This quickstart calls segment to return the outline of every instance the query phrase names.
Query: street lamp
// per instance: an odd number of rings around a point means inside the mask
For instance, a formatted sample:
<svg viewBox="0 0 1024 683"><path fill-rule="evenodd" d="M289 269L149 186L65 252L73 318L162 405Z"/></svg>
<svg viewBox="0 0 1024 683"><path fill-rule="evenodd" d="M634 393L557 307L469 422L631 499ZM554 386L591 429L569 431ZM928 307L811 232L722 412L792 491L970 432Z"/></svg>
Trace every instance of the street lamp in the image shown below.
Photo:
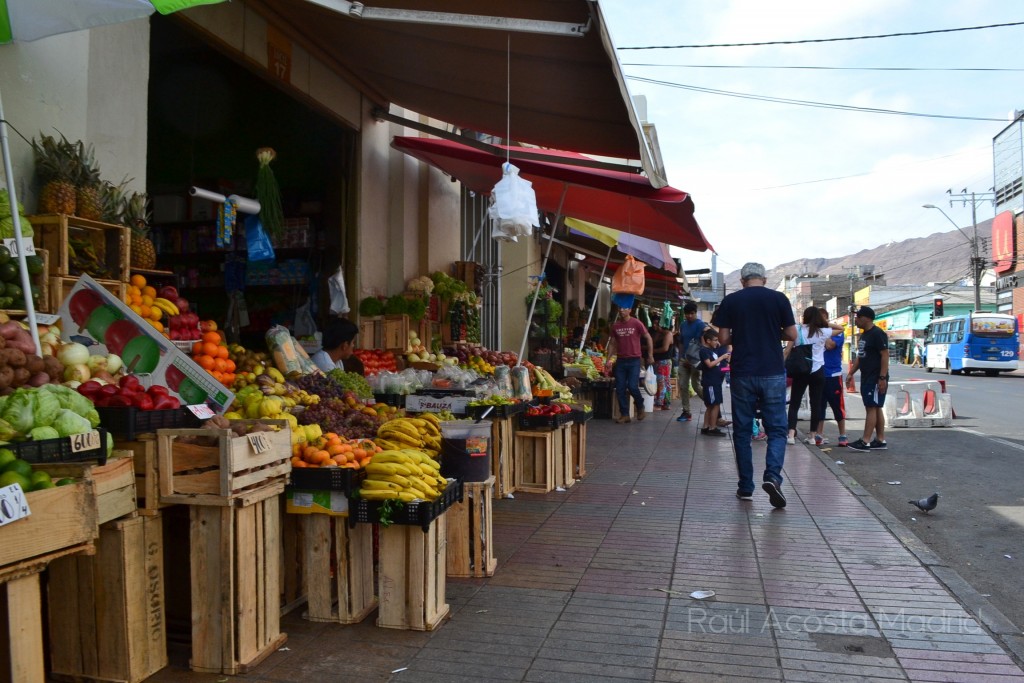
<svg viewBox="0 0 1024 683"><path fill-rule="evenodd" d="M980 311L981 307L980 282L982 267L978 244L977 225L974 225L974 238L969 237L943 209L933 204L925 204L922 208L931 209L936 209L966 238L971 245L972 249L971 264L974 283L974 289L975 311Z"/></svg>

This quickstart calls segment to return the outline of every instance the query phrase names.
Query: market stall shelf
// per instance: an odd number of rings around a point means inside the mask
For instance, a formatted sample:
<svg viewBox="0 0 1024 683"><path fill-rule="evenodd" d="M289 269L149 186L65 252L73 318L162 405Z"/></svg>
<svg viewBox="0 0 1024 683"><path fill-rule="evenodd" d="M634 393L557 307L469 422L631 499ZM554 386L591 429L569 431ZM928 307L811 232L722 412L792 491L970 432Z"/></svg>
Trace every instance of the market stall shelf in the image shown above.
<svg viewBox="0 0 1024 683"><path fill-rule="evenodd" d="M573 424L571 428L572 436L572 448L573 470L577 479L582 479L587 475L586 466L587 422L579 422Z"/></svg>
<svg viewBox="0 0 1024 683"><path fill-rule="evenodd" d="M264 424L275 424L281 427L280 431L259 432L238 437L231 430L201 429L162 429L157 432L159 491L161 503L181 503L191 505L231 505L233 499L243 499L267 485L284 484L291 469L291 455L290 432L286 420L263 420ZM217 445L209 446L185 442L181 437L216 438Z"/></svg>
<svg viewBox="0 0 1024 683"><path fill-rule="evenodd" d="M281 616L283 617L307 602L307 591L304 574L304 535L297 516L285 513L286 500L282 496L279 500L279 511L281 522L281 545L282 553L280 569L281 575Z"/></svg>
<svg viewBox="0 0 1024 683"><path fill-rule="evenodd" d="M515 492L516 488L514 474L514 458L513 453L515 442L516 420L515 415L505 418L492 420L492 435L491 439L492 459L492 471L495 481L492 494L497 498L505 498Z"/></svg>
<svg viewBox="0 0 1024 683"><path fill-rule="evenodd" d="M50 277L49 284L47 289L49 293L49 311L57 312L64 301L79 281L79 277L61 276ZM93 278L97 283L120 300L124 299L128 286L122 281L98 278Z"/></svg>
<svg viewBox="0 0 1024 683"><path fill-rule="evenodd" d="M135 516L107 523L101 527L94 556L69 556L54 561L49 566L47 587L49 611L50 657L52 676L59 680L138 683L168 665L163 570L163 538L162 519L158 516Z"/></svg>
<svg viewBox="0 0 1024 683"><path fill-rule="evenodd" d="M361 622L378 607L375 595L373 552L373 525L363 524L348 527L346 520L318 514L299 516L303 542L303 565L308 598L307 611L303 616L310 621L349 624Z"/></svg>
<svg viewBox="0 0 1024 683"><path fill-rule="evenodd" d="M497 565L494 549L492 506L495 477L491 476L484 482L465 483L464 501L452 505L447 514L447 575L454 577L484 577L493 576Z"/></svg>
<svg viewBox="0 0 1024 683"><path fill-rule="evenodd" d="M515 448L513 453L515 464L515 490L531 493L547 493L555 488L555 454L560 441L560 432L552 431L516 431Z"/></svg>
<svg viewBox="0 0 1024 683"><path fill-rule="evenodd" d="M68 477L75 478L90 478L94 481L97 506L97 524L101 525L124 516L134 514L137 509L136 483L131 452L114 450L104 465L89 463L51 463L36 466L37 469L44 469L55 479Z"/></svg>
<svg viewBox="0 0 1024 683"><path fill-rule="evenodd" d="M384 628L429 631L436 629L449 614L450 609L446 601L445 585L446 573L446 514L442 514L429 524L425 532L418 527L394 524L379 529L379 570L378 587L379 607L377 625Z"/></svg>
<svg viewBox="0 0 1024 683"><path fill-rule="evenodd" d="M404 313L399 315L383 315L381 345L373 348L382 348L387 351L395 352L399 354L403 354L409 344L409 332L411 328L410 317Z"/></svg>
<svg viewBox="0 0 1024 683"><path fill-rule="evenodd" d="M169 504L160 502L157 445L155 435L145 435L136 440L129 440L115 439L115 451L130 451L132 455L138 513L142 515L157 515L160 509L168 507Z"/></svg>
<svg viewBox="0 0 1024 683"><path fill-rule="evenodd" d="M562 426L556 430L555 439L555 486L567 489L575 484L575 472L573 456L573 443L572 432L573 422Z"/></svg>
<svg viewBox="0 0 1024 683"><path fill-rule="evenodd" d="M383 334L383 316L371 316L369 317L359 317L359 324L358 347L365 349L375 349L382 348ZM404 345L401 350L404 351Z"/></svg>
<svg viewBox="0 0 1024 683"><path fill-rule="evenodd" d="M287 635L280 632L281 534L279 495L283 485L263 487L261 497L241 506L190 505L192 637L191 667L194 671L234 675L248 672L287 641Z"/></svg>
<svg viewBox="0 0 1024 683"><path fill-rule="evenodd" d="M36 249L36 255L40 258L42 265L40 272L29 276L31 285L38 290L37 303L34 310L38 313L49 313L56 310L52 306L49 288L50 284L49 267L49 251L44 249ZM23 299L14 301L10 308L0 310L9 316L20 317L27 315ZM20 287L20 278L16 282ZM20 273L13 271L16 275Z"/></svg>
<svg viewBox="0 0 1024 683"><path fill-rule="evenodd" d="M103 278L116 281L127 282L130 276L130 229L124 226L110 224L62 214L42 214L28 217L33 227L35 246L43 248L50 252L49 274L53 276L76 277L84 272L95 278ZM85 262L92 262L93 268L84 268Z"/></svg>

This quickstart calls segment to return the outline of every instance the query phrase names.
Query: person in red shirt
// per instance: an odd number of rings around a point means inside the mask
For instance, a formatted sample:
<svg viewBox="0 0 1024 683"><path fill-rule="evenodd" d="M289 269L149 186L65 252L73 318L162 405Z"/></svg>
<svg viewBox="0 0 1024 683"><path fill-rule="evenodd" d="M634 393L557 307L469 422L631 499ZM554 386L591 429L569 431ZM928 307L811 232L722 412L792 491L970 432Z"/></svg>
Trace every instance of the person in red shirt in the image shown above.
<svg viewBox="0 0 1024 683"><path fill-rule="evenodd" d="M643 348L647 350L646 364L653 364L653 357L651 353L653 342L649 333L644 325L631 316L631 308L619 308L617 321L612 324L608 347L608 357L618 356L613 369L616 382L616 390L620 411L619 423L631 422L627 392L633 398L636 408L637 421L641 421L645 418L643 397L639 388L639 378L641 367L642 354L641 339L646 343Z"/></svg>

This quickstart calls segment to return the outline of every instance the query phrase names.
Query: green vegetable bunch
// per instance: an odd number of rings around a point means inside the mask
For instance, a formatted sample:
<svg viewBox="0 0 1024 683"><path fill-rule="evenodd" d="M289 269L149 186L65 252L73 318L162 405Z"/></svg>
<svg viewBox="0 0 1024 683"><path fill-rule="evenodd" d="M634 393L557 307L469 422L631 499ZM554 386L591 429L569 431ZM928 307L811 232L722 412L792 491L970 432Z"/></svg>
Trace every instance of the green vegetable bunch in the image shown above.
<svg viewBox="0 0 1024 683"><path fill-rule="evenodd" d="M384 305L384 313L388 315L399 315L406 314L408 310L407 300L401 295L394 295L389 297Z"/></svg>
<svg viewBox="0 0 1024 683"><path fill-rule="evenodd" d="M441 271L437 271L430 276L434 284L434 293L442 300L447 301L451 301L458 295L468 293L468 289L465 283L453 278Z"/></svg>
<svg viewBox="0 0 1024 683"><path fill-rule="evenodd" d="M89 431L98 426L100 421L98 413L90 400L76 391L64 386L48 384L38 388L19 388L7 397L0 397L0 440L7 441L31 438L38 439L64 437Z"/></svg>
<svg viewBox="0 0 1024 683"><path fill-rule="evenodd" d="M385 306L383 302L377 297L370 296L363 299L359 305L359 315L366 317L370 317L379 316L384 314Z"/></svg>

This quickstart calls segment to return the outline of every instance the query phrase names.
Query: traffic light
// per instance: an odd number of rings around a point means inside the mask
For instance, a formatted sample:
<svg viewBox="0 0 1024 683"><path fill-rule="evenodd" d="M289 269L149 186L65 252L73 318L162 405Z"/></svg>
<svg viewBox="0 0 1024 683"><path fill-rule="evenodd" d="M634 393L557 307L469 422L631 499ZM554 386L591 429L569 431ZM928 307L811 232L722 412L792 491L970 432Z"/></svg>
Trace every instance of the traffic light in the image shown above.
<svg viewBox="0 0 1024 683"><path fill-rule="evenodd" d="M933 318L939 318L943 316L943 298L935 298L933 304Z"/></svg>

